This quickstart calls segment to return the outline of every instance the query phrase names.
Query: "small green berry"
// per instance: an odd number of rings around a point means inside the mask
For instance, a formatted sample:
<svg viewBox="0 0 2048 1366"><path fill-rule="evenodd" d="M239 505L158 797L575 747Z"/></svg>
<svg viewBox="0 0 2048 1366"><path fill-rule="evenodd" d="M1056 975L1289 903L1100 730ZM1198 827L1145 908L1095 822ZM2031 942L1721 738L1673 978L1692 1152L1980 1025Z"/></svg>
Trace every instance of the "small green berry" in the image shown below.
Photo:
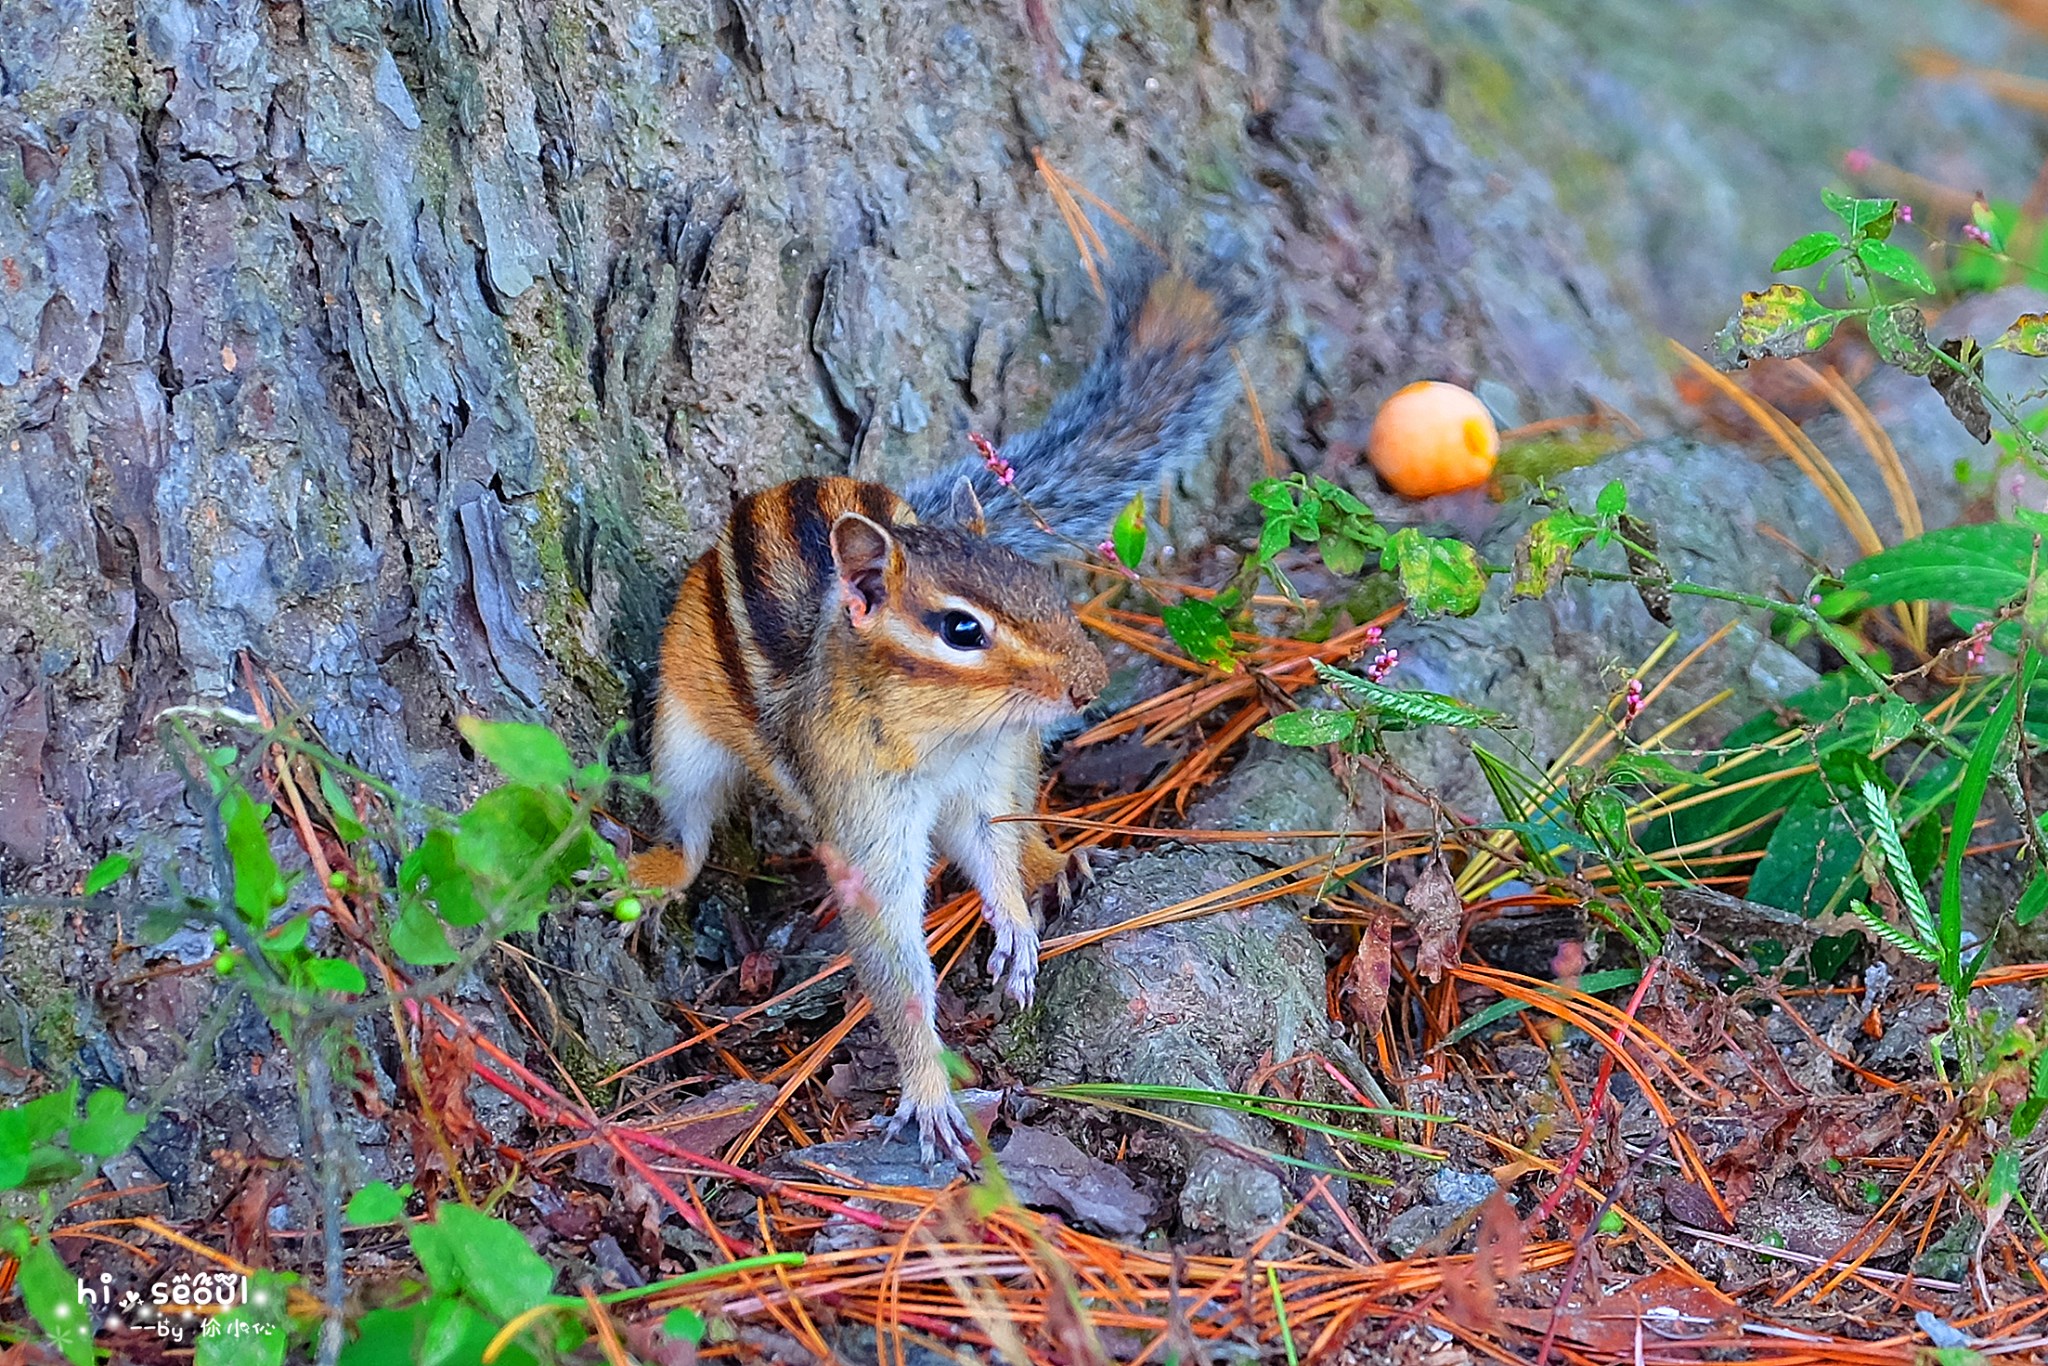
<svg viewBox="0 0 2048 1366"><path fill-rule="evenodd" d="M628 896L620 899L613 907L613 916L620 922L630 923L641 918L644 908L640 898Z"/></svg>
<svg viewBox="0 0 2048 1366"><path fill-rule="evenodd" d="M220 953L215 959L213 965L216 973L222 976L231 975L239 965L240 959L240 953L232 950Z"/></svg>
<svg viewBox="0 0 2048 1366"><path fill-rule="evenodd" d="M230 938L225 928L217 927L212 932L212 943L216 949L225 949L229 944Z"/></svg>
<svg viewBox="0 0 2048 1366"><path fill-rule="evenodd" d="M338 890L345 889L348 885L348 877L345 872L337 870L330 873L327 885Z"/></svg>

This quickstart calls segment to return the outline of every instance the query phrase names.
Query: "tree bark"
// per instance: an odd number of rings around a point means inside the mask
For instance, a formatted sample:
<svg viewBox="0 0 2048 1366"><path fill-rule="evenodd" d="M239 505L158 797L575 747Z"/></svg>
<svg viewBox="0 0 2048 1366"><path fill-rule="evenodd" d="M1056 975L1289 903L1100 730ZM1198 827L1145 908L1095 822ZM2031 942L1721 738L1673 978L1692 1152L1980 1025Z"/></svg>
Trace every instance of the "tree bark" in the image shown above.
<svg viewBox="0 0 2048 1366"><path fill-rule="evenodd" d="M7 0L0 35L0 827L0 892L69 893L96 858L123 847L203 888L196 820L162 761L154 718L175 701L245 703L241 659L274 673L332 748L412 792L456 803L477 780L453 725L461 714L544 717L586 752L643 703L672 586L737 494L814 470L899 481L959 451L966 430L1020 430L1091 349L1097 309L1033 150L1162 240L1237 259L1267 282L1272 328L1248 356L1280 451L1307 462L1354 458L1379 395L1419 374L1469 380L1484 366L1545 405L1640 393L1649 360L1597 340L1619 314L1563 228L1518 245L1520 277L1577 360L1530 352L1460 274L1475 252L1467 222L1499 194L1437 110L1443 74L1421 43L1362 4L941 5L922 0L228 0ZM205 999L190 979L107 994L116 924L17 905L5 914L0 1053L11 1069L80 1067L136 1086ZM230 1104L159 1142L153 1162L199 1171L210 1148L290 1127L233 1118ZM1239 488L1261 459L1240 417L1220 478Z"/></svg>

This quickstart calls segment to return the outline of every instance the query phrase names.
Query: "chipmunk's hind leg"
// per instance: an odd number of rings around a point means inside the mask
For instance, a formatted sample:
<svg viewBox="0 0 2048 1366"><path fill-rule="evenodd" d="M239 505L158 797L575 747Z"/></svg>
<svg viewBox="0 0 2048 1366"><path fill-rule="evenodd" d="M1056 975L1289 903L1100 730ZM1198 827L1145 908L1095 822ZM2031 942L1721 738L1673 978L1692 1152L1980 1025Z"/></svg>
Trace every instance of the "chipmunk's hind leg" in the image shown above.
<svg viewBox="0 0 2048 1366"><path fill-rule="evenodd" d="M746 771L738 756L710 736L683 707L664 698L658 708L653 736L652 776L656 793L683 859L682 877L674 883L678 890L689 885L703 869L715 824L726 811Z"/></svg>

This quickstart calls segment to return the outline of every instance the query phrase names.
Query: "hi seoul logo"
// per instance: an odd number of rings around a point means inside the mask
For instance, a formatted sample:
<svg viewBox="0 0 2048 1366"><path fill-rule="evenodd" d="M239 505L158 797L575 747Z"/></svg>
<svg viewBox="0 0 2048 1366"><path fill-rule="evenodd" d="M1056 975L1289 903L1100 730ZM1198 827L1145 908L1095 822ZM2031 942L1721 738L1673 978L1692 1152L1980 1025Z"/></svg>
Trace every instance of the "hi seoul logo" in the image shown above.
<svg viewBox="0 0 2048 1366"><path fill-rule="evenodd" d="M102 1330L151 1332L181 1343L190 1332L200 1336L275 1332L276 1325L220 1321L218 1316L243 1304L262 1309L272 1293L260 1286L252 1288L249 1276L224 1272L178 1273L140 1289L129 1287L117 1292L111 1274L102 1272L96 1285L80 1281L76 1299Z"/></svg>

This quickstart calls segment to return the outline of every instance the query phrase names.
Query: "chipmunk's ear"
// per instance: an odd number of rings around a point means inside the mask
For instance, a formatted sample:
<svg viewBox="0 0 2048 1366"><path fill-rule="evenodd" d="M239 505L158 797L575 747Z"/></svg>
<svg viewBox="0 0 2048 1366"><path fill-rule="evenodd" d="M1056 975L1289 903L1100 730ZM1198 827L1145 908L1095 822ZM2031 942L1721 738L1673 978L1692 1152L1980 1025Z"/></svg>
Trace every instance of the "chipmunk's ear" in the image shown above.
<svg viewBox="0 0 2048 1366"><path fill-rule="evenodd" d="M951 494L949 520L976 535L986 535L987 529L984 511L970 478L963 475L956 481Z"/></svg>
<svg viewBox="0 0 2048 1366"><path fill-rule="evenodd" d="M893 538L881 525L858 513L846 512L836 519L830 531L831 549L839 580L841 597L855 630L866 630L875 622L875 614L887 599L890 579L901 566L901 553Z"/></svg>

